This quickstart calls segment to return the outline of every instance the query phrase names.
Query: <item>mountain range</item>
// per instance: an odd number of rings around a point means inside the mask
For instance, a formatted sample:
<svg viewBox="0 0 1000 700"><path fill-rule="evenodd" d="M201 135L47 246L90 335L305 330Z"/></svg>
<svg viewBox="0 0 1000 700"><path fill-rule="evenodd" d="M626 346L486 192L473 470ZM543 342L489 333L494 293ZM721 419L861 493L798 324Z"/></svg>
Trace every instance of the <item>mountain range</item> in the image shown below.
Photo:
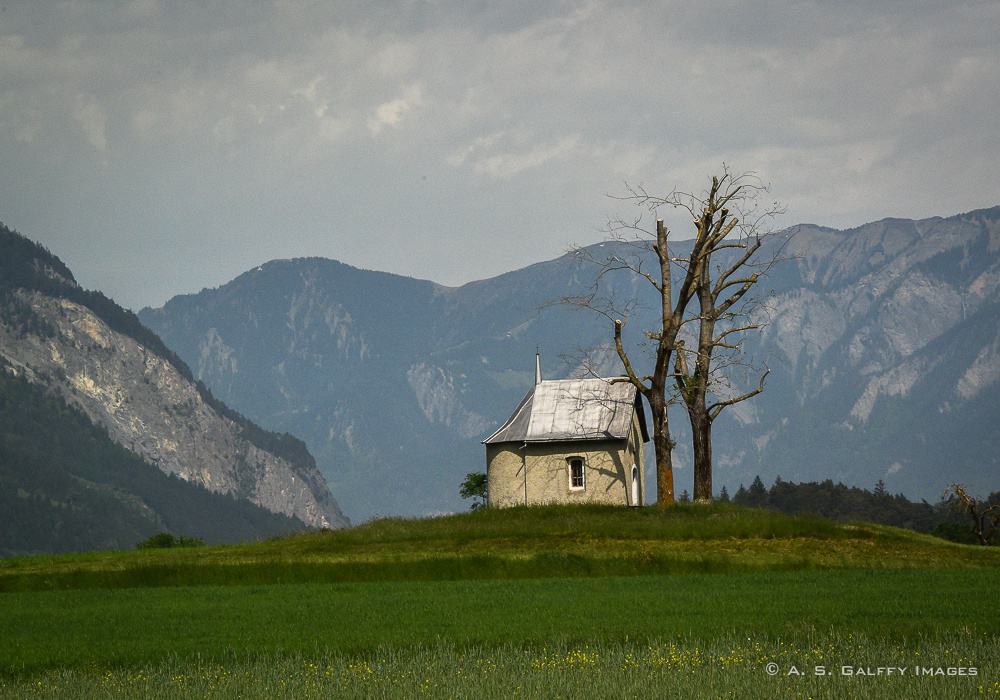
<svg viewBox="0 0 1000 700"><path fill-rule="evenodd" d="M457 489L465 473L485 469L481 439L505 419L532 383L534 352L541 348L546 375L557 379L580 371L581 352L597 349L604 373L622 372L610 348L611 326L607 318L555 302L590 290L597 272L590 260L649 251L632 243L608 242L492 278L454 288L318 258L271 261L220 287L173 298L160 309L144 309L138 314L219 398L259 424L304 438L348 515L361 519L384 514L427 514L464 508ZM772 368L765 393L720 417L716 430L716 487L733 489L754 479L833 480L867 487L882 479L889 490L935 500L949 483L959 481L984 492L996 489L1000 470L1000 398L1000 206L945 218L887 219L844 231L802 224L773 235L764 254L781 254L762 285L768 326L746 340L745 354ZM629 348L642 357L642 330L654 326L656 299L641 279L621 271L601 278L601 293L637 303L625 329ZM677 492L692 488L683 412L671 415L678 444Z"/></svg>
<svg viewBox="0 0 1000 700"><path fill-rule="evenodd" d="M14 231L0 225L0 413L0 479L4 506L0 515L0 554L130 546L161 529L210 541L232 541L273 535L307 527L338 527L347 523L304 443L291 436L264 430L214 397L177 355L133 315L99 292L83 290L60 258Z"/></svg>

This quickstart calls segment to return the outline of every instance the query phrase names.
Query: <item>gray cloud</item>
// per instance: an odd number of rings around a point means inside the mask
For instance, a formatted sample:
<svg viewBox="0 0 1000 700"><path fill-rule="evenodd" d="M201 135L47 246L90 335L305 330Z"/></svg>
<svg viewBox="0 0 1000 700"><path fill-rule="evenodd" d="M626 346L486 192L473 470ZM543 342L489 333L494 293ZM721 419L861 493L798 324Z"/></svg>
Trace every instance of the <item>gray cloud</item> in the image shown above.
<svg viewBox="0 0 1000 700"><path fill-rule="evenodd" d="M807 221L844 227L880 217L945 214L998 203L994 173L1000 142L992 117L998 110L1000 7L995 2L525 3L217 3L207 9L185 4L140 0L125 4L73 2L8 4L0 21L0 219L51 246L83 279L135 307L223 281L269 258L324 254L353 264L458 283L559 254L571 243L596 240L625 179L659 191L697 186L723 163L759 171L790 210L783 223Z"/></svg>

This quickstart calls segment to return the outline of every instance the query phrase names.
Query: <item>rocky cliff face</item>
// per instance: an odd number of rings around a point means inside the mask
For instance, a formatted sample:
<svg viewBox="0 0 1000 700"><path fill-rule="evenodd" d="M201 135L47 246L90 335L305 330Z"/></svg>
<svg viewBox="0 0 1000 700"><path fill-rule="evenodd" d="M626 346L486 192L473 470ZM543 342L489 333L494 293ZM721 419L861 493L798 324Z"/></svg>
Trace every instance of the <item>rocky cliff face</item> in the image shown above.
<svg viewBox="0 0 1000 700"><path fill-rule="evenodd" d="M936 498L950 481L965 481L982 490L995 488L1000 472L994 423L1000 414L996 388L1000 380L994 347L1000 315L1000 207L957 216L916 221L890 219L843 232L807 227L794 228L787 248L792 258L775 276L770 325L751 349L776 367L776 386L757 405L760 410L756 422L731 429L724 442L743 478L752 470L787 477L826 470L829 477L866 485L882 478L891 486L925 498ZM735 445L754 432L768 440L739 457ZM817 465L813 467L795 463L796 455Z"/></svg>
<svg viewBox="0 0 1000 700"><path fill-rule="evenodd" d="M567 376L577 364L577 349L607 346L611 332L604 318L545 303L586 290L594 279L594 267L571 255L455 289L317 259L270 262L220 288L174 299L162 308L139 314L229 403L271 427L303 435L339 493L349 494L355 514L422 513L463 507L455 492L464 473L484 468L480 438L503 420L531 384L534 349L541 345L547 377ZM772 366L767 392L723 416L716 430L717 488L751 482L755 474L797 480L832 479L869 487L878 479L911 496L936 498L950 481L963 481L980 490L995 490L1000 476L1000 434L993 426L1000 417L1000 207L952 217L914 221L890 219L843 232L814 226L796 226L776 238L786 260L766 280L770 325L747 343L747 354ZM655 303L633 277L609 275L603 292L641 302L625 333L640 357L641 329L653 326ZM679 447L678 490L689 488L683 413L672 416ZM594 246L593 257L616 254L615 243ZM605 353L608 372L620 372L614 353ZM246 376L253 376L258 392L247 392Z"/></svg>
<svg viewBox="0 0 1000 700"><path fill-rule="evenodd" d="M17 374L59 393L66 401L82 410L93 422L106 428L113 440L165 472L215 492L247 500L270 511L294 517L313 527L338 527L347 523L308 453L289 438L266 433L212 399L186 374L182 365L126 333L112 327L98 311L80 301L87 301L67 272L46 272L44 254L33 264L52 284L4 285L4 310L0 317L0 360ZM128 313L114 307L125 317Z"/></svg>

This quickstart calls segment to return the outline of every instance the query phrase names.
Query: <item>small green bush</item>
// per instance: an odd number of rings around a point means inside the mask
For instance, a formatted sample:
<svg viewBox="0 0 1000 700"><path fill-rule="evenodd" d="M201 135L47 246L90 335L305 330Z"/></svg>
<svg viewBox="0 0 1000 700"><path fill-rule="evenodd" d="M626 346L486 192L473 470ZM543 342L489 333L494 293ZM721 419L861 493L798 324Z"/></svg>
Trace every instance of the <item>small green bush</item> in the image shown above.
<svg viewBox="0 0 1000 700"><path fill-rule="evenodd" d="M194 547L204 545L204 541L199 538L179 536L175 536L166 532L162 532L154 535L137 545L137 549L153 549L179 547Z"/></svg>

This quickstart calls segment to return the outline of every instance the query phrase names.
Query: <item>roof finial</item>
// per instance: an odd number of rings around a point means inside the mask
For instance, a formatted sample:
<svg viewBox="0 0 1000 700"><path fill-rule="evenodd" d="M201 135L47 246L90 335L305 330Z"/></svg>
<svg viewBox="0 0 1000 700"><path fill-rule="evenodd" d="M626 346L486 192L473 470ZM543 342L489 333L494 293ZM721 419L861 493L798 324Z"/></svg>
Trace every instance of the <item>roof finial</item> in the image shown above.
<svg viewBox="0 0 1000 700"><path fill-rule="evenodd" d="M535 385L538 385L542 383L542 377L540 359L540 351L537 345L536 347L535 378Z"/></svg>

